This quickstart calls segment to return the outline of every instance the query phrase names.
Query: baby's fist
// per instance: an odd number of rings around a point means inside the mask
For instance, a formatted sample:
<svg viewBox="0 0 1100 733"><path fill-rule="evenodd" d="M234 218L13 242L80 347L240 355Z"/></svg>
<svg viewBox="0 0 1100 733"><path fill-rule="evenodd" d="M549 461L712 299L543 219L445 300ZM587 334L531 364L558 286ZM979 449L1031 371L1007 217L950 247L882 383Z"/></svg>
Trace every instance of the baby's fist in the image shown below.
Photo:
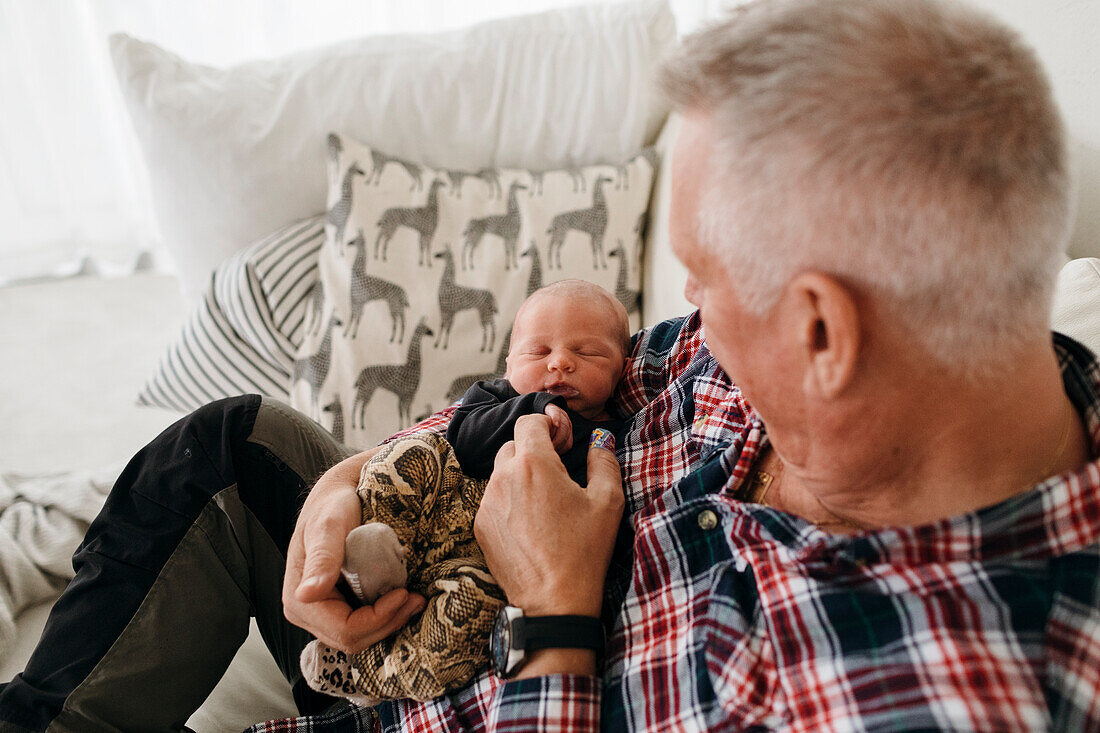
<svg viewBox="0 0 1100 733"><path fill-rule="evenodd" d="M572 424L566 412L555 404L547 405L544 412L550 421L550 436L555 450L559 455L563 454L572 447Z"/></svg>

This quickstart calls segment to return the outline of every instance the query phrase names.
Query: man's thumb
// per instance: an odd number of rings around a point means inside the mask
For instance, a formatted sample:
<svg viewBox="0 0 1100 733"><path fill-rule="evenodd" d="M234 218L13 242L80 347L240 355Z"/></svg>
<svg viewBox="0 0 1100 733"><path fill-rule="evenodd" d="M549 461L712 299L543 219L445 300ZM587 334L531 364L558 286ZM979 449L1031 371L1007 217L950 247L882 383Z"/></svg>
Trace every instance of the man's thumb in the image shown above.
<svg viewBox="0 0 1100 733"><path fill-rule="evenodd" d="M613 479L615 484L619 484L621 476L619 466L615 456L615 440L612 432L601 428L594 428L589 439L588 464L588 484L591 488L594 479Z"/></svg>
<svg viewBox="0 0 1100 733"><path fill-rule="evenodd" d="M311 552L307 552L303 568L302 577L296 593L300 601L312 601L323 597L334 588L339 576L339 570L341 563L341 559L336 558L328 548L314 546Z"/></svg>
<svg viewBox="0 0 1100 733"><path fill-rule="evenodd" d="M611 431L600 428L594 428L589 439L589 449L597 448L611 452L614 456L615 446L615 442L614 435Z"/></svg>

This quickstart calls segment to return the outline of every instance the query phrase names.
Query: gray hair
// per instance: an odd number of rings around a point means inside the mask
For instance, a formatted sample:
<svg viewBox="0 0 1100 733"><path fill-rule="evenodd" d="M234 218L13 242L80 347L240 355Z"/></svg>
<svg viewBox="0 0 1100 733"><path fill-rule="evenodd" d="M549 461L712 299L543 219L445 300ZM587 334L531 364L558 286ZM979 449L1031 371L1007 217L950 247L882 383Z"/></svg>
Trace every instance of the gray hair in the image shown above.
<svg viewBox="0 0 1100 733"><path fill-rule="evenodd" d="M1063 126L1041 64L1017 34L973 8L931 0L772 0L741 7L733 16L690 36L661 70L661 85L676 107L708 115L717 149L697 222L698 240L737 273L737 298L750 312L767 313L792 277L806 270L822 271L874 295L894 320L939 361L976 374L998 370L995 362L1048 328L1054 280L1069 233L1071 188Z"/></svg>

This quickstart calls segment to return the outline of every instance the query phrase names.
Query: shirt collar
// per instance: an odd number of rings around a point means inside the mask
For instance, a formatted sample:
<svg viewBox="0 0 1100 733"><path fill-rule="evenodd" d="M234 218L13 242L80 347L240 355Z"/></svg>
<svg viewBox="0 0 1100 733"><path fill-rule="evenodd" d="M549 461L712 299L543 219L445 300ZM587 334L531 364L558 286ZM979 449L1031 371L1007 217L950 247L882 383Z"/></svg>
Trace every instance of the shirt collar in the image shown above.
<svg viewBox="0 0 1100 733"><path fill-rule="evenodd" d="M763 506L742 504L736 508L753 516L777 540L793 548L805 559L828 557L831 563L845 560L856 566L882 562L918 563L1041 560L1072 553L1100 542L1100 461L1095 457L1100 456L1100 364L1089 350L1069 337L1055 332L1053 340L1066 392L1083 419L1093 458L1080 469L1049 478L1031 489L992 506L923 525L889 528L850 536L829 534L800 518ZM720 494L730 499L767 441L756 415L744 444L730 446L721 456L727 478Z"/></svg>

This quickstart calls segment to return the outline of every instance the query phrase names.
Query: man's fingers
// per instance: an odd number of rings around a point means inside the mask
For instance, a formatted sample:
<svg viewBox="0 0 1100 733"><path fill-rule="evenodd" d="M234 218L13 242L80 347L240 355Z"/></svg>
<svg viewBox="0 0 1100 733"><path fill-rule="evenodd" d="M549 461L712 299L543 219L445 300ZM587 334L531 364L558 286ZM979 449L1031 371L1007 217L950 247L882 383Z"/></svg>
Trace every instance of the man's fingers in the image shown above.
<svg viewBox="0 0 1100 733"><path fill-rule="evenodd" d="M366 606L353 610L341 599L333 599L313 604L313 618L319 622L313 630L314 635L330 646L349 653L357 652L378 641L391 635L404 626L412 615L424 609L425 599L417 594L410 594L404 589L396 589L378 600L374 606Z"/></svg>
<svg viewBox="0 0 1100 733"><path fill-rule="evenodd" d="M590 449L598 448L610 453L613 457L615 450L615 442L614 435L611 431L601 428L594 428L590 434L589 445Z"/></svg>
<svg viewBox="0 0 1100 733"><path fill-rule="evenodd" d="M423 610L426 604L425 598L418 594L413 594L400 587L383 596L372 606L367 606L357 609L349 619L349 630L365 632L369 637L368 644L390 635L405 625L411 616Z"/></svg>
<svg viewBox="0 0 1100 733"><path fill-rule="evenodd" d="M321 551L319 551L308 557L301 582L299 584L295 594L300 601L308 603L322 599L329 592L334 588L339 576L339 564L343 559ZM334 562L336 570L332 570Z"/></svg>
<svg viewBox="0 0 1100 733"><path fill-rule="evenodd" d="M400 611L410 596L409 592L404 588L398 588L388 592L376 600L373 606L367 607L372 609L376 619L384 621Z"/></svg>
<svg viewBox="0 0 1100 733"><path fill-rule="evenodd" d="M621 470L614 451L614 437L611 432L597 427L591 435L589 444L587 474L588 478L587 484L590 496L601 492L608 494L608 498L614 501L616 497L621 501L622 495L622 489Z"/></svg>
<svg viewBox="0 0 1100 733"><path fill-rule="evenodd" d="M514 440L516 453L538 452L554 452L552 441L550 437L550 422L547 416L539 414L530 414L519 417L514 427Z"/></svg>
<svg viewBox="0 0 1100 733"><path fill-rule="evenodd" d="M361 522L361 506L357 494L352 490L332 494L304 525L301 532L304 554L302 565L302 576L295 596L306 602L323 598L333 589L340 576L340 568L344 558L345 541L349 532Z"/></svg>
<svg viewBox="0 0 1100 733"><path fill-rule="evenodd" d="M343 561L343 539L347 533L319 532L310 532L305 535L305 560L302 567L302 577L296 592L296 597L303 602L320 600L333 590L338 579L341 565Z"/></svg>
<svg viewBox="0 0 1100 733"><path fill-rule="evenodd" d="M498 468L505 462L513 458L516 451L514 441L507 441L498 451L494 459L494 472Z"/></svg>

